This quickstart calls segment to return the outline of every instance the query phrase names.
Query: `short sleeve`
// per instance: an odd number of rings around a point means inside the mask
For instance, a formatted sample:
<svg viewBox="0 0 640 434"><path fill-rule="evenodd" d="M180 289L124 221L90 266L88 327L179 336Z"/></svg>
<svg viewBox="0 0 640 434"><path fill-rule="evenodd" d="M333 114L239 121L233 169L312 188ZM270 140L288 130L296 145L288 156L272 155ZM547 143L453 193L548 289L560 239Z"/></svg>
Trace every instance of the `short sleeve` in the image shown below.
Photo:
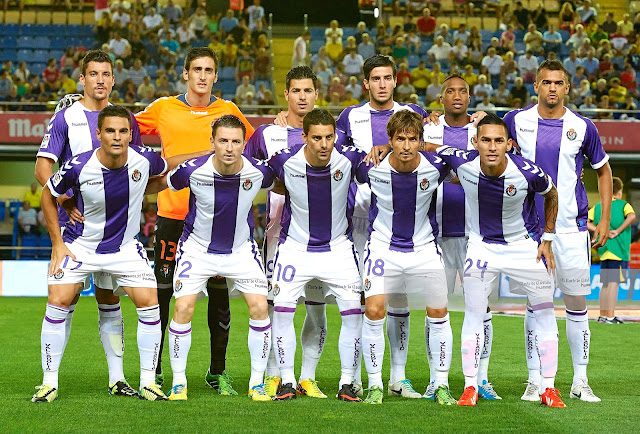
<svg viewBox="0 0 640 434"><path fill-rule="evenodd" d="M369 165L364 162L361 162L358 166L356 170L356 174L355 179L358 184L367 184L369 181L368 172L374 167L373 165Z"/></svg>
<svg viewBox="0 0 640 434"><path fill-rule="evenodd" d="M349 160L351 164L351 179L353 180L355 176L358 165L362 162L366 155L365 153L354 146L343 147L339 152Z"/></svg>
<svg viewBox="0 0 640 434"><path fill-rule="evenodd" d="M137 146L144 146L144 145L141 138L140 127L139 129L138 123L134 115L132 113L131 115L131 140L130 145Z"/></svg>
<svg viewBox="0 0 640 434"><path fill-rule="evenodd" d="M189 166L188 163L193 163L195 160L187 160L174 169L169 172L167 176L167 183L169 188L173 191L178 191L189 187L190 183L190 176L193 170L189 170Z"/></svg>
<svg viewBox="0 0 640 434"><path fill-rule="evenodd" d="M262 173L263 177L262 183L261 185L261 189L269 189L273 188L275 181L276 176L272 168L268 164L267 162L253 158L249 160L253 165L254 167Z"/></svg>
<svg viewBox="0 0 640 434"><path fill-rule="evenodd" d="M341 112L336 122L336 128L340 134L341 131L345 137L350 137L351 134L349 118L349 114L352 108L347 108Z"/></svg>
<svg viewBox="0 0 640 434"><path fill-rule="evenodd" d="M429 162L432 166L438 170L439 174L439 183L449 179L451 176L451 167L441 157L436 154L422 151L420 152Z"/></svg>
<svg viewBox="0 0 640 434"><path fill-rule="evenodd" d="M583 154L589 159L592 168L598 169L606 164L609 159L609 157L604 150L596 127L591 120L584 119L587 124L582 150Z"/></svg>
<svg viewBox="0 0 640 434"><path fill-rule="evenodd" d="M43 138L36 157L43 157L52 159L55 162L57 162L67 142L68 132L68 125L65 119L66 110L61 110L61 111L53 115L48 124L46 133Z"/></svg>
<svg viewBox="0 0 640 434"><path fill-rule="evenodd" d="M588 220L593 221L595 220L595 207L592 207L588 212Z"/></svg>
<svg viewBox="0 0 640 434"><path fill-rule="evenodd" d="M159 119L161 112L162 99L158 99L147 106L144 111L140 112L135 115L139 130L141 135L159 135L157 127L159 123Z"/></svg>
<svg viewBox="0 0 640 434"><path fill-rule="evenodd" d="M438 157L442 159L449 167L455 171L462 165L474 159L477 154L477 151L465 151L458 149L454 147L446 146L441 146L436 149L436 153Z"/></svg>
<svg viewBox="0 0 640 434"><path fill-rule="evenodd" d="M290 148L286 148L281 150L277 152L269 159L268 163L269 167L273 170L275 177L279 178L282 182L286 184L285 176L284 165L288 159L292 157L303 145L297 145Z"/></svg>
<svg viewBox="0 0 640 434"><path fill-rule="evenodd" d="M267 125L262 125L253 133L247 142L244 150L243 155L247 158L253 158L261 160L267 160L267 152L263 132Z"/></svg>
<svg viewBox="0 0 640 434"><path fill-rule="evenodd" d="M134 146L133 149L135 150L149 162L149 177L158 176L164 174L168 168L168 165L165 159L163 158L150 147L142 146L143 147Z"/></svg>
<svg viewBox="0 0 640 434"><path fill-rule="evenodd" d="M511 158L518 167L520 171L527 181L528 185L528 190L543 195L547 194L554 186L550 176L547 174L538 166L531 161L517 155L512 155Z"/></svg>
<svg viewBox="0 0 640 434"><path fill-rule="evenodd" d="M635 212L631 204L629 203L627 203L624 208L623 210L625 218L628 214L635 214Z"/></svg>
<svg viewBox="0 0 640 434"><path fill-rule="evenodd" d="M81 167L85 164L76 157L75 157L61 165L61 166L57 172L53 174L51 178L46 182L52 195L57 198L63 195L69 190L73 189L77 184Z"/></svg>

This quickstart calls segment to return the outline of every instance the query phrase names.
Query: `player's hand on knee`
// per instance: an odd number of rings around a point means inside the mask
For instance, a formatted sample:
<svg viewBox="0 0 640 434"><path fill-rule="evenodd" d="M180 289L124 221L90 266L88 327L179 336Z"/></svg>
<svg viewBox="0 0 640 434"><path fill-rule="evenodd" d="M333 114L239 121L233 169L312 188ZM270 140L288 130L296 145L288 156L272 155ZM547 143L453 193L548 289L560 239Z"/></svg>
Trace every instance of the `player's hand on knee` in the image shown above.
<svg viewBox="0 0 640 434"><path fill-rule="evenodd" d="M537 262L540 262L541 258L544 257L549 274L554 275L555 273L555 260L553 254L551 245L552 241L542 241L538 247Z"/></svg>
<svg viewBox="0 0 640 434"><path fill-rule="evenodd" d="M274 121L274 125L275 124L281 127L286 127L287 123L288 111L282 111L280 112L279 112Z"/></svg>
<svg viewBox="0 0 640 434"><path fill-rule="evenodd" d="M52 249L51 259L48 272L50 276L54 275L57 270L58 270L63 259L67 256L74 260L76 260L75 256L68 248L65 244L61 242L61 243L54 245Z"/></svg>
<svg viewBox="0 0 640 434"><path fill-rule="evenodd" d="M367 156L363 160L367 166L372 165L377 167L380 163L391 151L391 146L389 144L374 146Z"/></svg>

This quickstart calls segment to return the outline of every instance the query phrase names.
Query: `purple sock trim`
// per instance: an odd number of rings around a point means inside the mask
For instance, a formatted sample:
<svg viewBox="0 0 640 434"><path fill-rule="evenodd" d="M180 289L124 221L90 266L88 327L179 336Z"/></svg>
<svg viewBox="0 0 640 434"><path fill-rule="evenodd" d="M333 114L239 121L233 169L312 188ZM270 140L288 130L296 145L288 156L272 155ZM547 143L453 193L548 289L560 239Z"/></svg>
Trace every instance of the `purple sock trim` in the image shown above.
<svg viewBox="0 0 640 434"><path fill-rule="evenodd" d="M587 309L586 309L583 311L571 311L567 309L566 310L566 314L569 315L578 316L582 316L587 315Z"/></svg>
<svg viewBox="0 0 640 434"><path fill-rule="evenodd" d="M361 315L362 313L361 309L359 308L354 308L356 309L351 309L343 311L340 312L341 316L354 315Z"/></svg>
<svg viewBox="0 0 640 434"><path fill-rule="evenodd" d="M389 316L396 317L408 317L410 316L410 312L402 313L397 313L387 312L388 317Z"/></svg>
<svg viewBox="0 0 640 434"><path fill-rule="evenodd" d="M271 328L271 324L267 324L269 325L262 327L258 327L250 325L249 327L253 330L255 331L262 332L267 330Z"/></svg>
<svg viewBox="0 0 640 434"><path fill-rule="evenodd" d="M531 306L532 311L536 311L544 309L554 309L554 305L553 302L545 302L547 303L542 303L535 305Z"/></svg>
<svg viewBox="0 0 640 434"><path fill-rule="evenodd" d="M190 327L188 330L182 331L177 331L169 327L169 332L173 334L179 335L183 335L189 333L191 333L192 329Z"/></svg>
<svg viewBox="0 0 640 434"><path fill-rule="evenodd" d="M160 324L160 319L159 319L156 321L148 322L144 321L141 319L139 319L139 322L146 325L155 325Z"/></svg>
<svg viewBox="0 0 640 434"><path fill-rule="evenodd" d="M49 322L54 324L58 324L63 323L66 319L66 318L58 320L56 320L52 319L45 315L45 320Z"/></svg>
<svg viewBox="0 0 640 434"><path fill-rule="evenodd" d="M431 325L438 325L443 324L449 321L445 320L444 321L434 322L430 322Z"/></svg>
<svg viewBox="0 0 640 434"><path fill-rule="evenodd" d="M114 308L100 308L99 306L99 311L104 312L113 312L117 311L121 309L120 306L118 306Z"/></svg>
<svg viewBox="0 0 640 434"><path fill-rule="evenodd" d="M293 313L295 312L295 308L288 307L282 306L275 306L274 309L275 312Z"/></svg>
<svg viewBox="0 0 640 434"><path fill-rule="evenodd" d="M325 303L310 301L305 301L305 305L325 305Z"/></svg>

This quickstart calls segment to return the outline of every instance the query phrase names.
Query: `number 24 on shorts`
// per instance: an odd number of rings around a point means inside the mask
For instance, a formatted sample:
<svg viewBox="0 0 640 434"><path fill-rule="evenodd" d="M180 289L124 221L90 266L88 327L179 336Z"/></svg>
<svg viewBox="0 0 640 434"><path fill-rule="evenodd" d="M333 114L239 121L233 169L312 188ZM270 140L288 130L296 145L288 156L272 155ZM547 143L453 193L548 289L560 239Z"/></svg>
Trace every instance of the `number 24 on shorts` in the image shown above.
<svg viewBox="0 0 640 434"><path fill-rule="evenodd" d="M465 261L465 268L464 277L471 277L471 273L470 270L473 266L474 265L474 261L472 259L468 258ZM481 260L477 260L475 263L476 268L481 271L480 278L483 279L488 264L485 260L483 264L481 264Z"/></svg>

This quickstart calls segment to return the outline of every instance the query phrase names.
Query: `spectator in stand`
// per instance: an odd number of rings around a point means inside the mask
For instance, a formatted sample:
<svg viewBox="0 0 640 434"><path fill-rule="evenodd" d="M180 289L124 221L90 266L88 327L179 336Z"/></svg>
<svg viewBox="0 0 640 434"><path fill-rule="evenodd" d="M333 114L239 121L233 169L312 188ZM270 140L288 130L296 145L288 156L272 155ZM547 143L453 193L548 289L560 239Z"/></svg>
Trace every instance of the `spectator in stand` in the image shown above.
<svg viewBox="0 0 640 434"><path fill-rule="evenodd" d="M489 48L486 56L482 60L481 65L486 66L488 72L492 77L494 76L499 77L504 64L503 57L497 56L494 48Z"/></svg>
<svg viewBox="0 0 640 434"><path fill-rule="evenodd" d="M236 82L240 82L245 76L249 76L249 81L253 82L255 78L254 65L254 60L249 54L246 50L240 49L238 59L236 65Z"/></svg>
<svg viewBox="0 0 640 434"><path fill-rule="evenodd" d="M597 49L591 45L591 41L590 38L586 38L583 40L583 44L576 49L576 54L578 58L582 59L587 56L590 51L595 50ZM597 50L596 52L596 57L601 57L597 54L598 52Z"/></svg>
<svg viewBox="0 0 640 434"><path fill-rule="evenodd" d="M398 36L395 40L395 44L393 48L393 57L396 64L407 62L407 56L409 55L409 51L405 43L405 39L401 36Z"/></svg>
<svg viewBox="0 0 640 434"><path fill-rule="evenodd" d="M420 36L418 36L414 30L411 30L406 36L406 45L409 50L410 53L416 53L419 51L421 44L421 40Z"/></svg>
<svg viewBox="0 0 640 434"><path fill-rule="evenodd" d="M249 18L249 23L248 27L252 31L256 29L256 24L259 22L265 24L265 12L264 7L261 6L261 0L253 0L253 4L246 9L246 13Z"/></svg>
<svg viewBox="0 0 640 434"><path fill-rule="evenodd" d="M333 92L329 95L331 95L329 103L329 106L336 107L342 106L341 105L341 98L339 93L337 92ZM336 111L334 109L334 115Z"/></svg>
<svg viewBox="0 0 640 434"><path fill-rule="evenodd" d="M453 46L450 54L451 58L451 64L461 66L467 64L469 61L469 50L467 46L463 44L462 39L457 39L454 46Z"/></svg>
<svg viewBox="0 0 640 434"><path fill-rule="evenodd" d="M343 53L343 49L342 40L336 37L337 36L332 36L330 42L325 45L325 49L327 54L334 64L336 64L341 60Z"/></svg>
<svg viewBox="0 0 640 434"><path fill-rule="evenodd" d="M183 20L179 26L176 31L176 38L178 42L181 46L185 48L189 45L191 41L196 39L196 35L194 31L189 27L187 20ZM212 38L217 36L213 35L212 34Z"/></svg>
<svg viewBox="0 0 640 434"><path fill-rule="evenodd" d="M573 96L573 101L577 106L581 106L585 99L587 97L591 96L591 86L589 80L583 78L577 87L572 87L571 92Z"/></svg>
<svg viewBox="0 0 640 434"><path fill-rule="evenodd" d="M396 87L396 94L395 99L400 102L406 102L411 94L416 93L416 88L411 84L409 76L404 76L401 84Z"/></svg>
<svg viewBox="0 0 640 434"><path fill-rule="evenodd" d="M165 61L161 63L166 63L166 61L175 61L175 57L178 53L180 48L180 44L176 41L171 33L166 33L165 38L161 42L161 47L159 50L160 58Z"/></svg>
<svg viewBox="0 0 640 434"><path fill-rule="evenodd" d="M144 60L148 59L148 54L144 45L142 41L139 33L132 33L130 44L131 46L131 56L127 60L126 66L129 68L133 65L133 59L140 58L138 59Z"/></svg>
<svg viewBox="0 0 640 434"><path fill-rule="evenodd" d="M368 33L364 33L362 36L362 40L358 46L358 54L364 59L371 57L376 54L375 45L371 41L370 37Z"/></svg>
<svg viewBox="0 0 640 434"><path fill-rule="evenodd" d="M529 100L529 93L527 89L524 85L524 81L523 81L522 77L517 77L514 81L514 86L510 90L512 103L516 99L520 99L521 102Z"/></svg>
<svg viewBox="0 0 640 434"><path fill-rule="evenodd" d="M129 78L135 86L139 86L145 80L143 79L149 75L146 70L142 65L142 61L137 57L134 61L133 67L129 71Z"/></svg>
<svg viewBox="0 0 640 434"><path fill-rule="evenodd" d="M619 57L623 57L627 55L628 49L628 44L629 42L628 37L620 33L615 33L610 36L610 41L614 56Z"/></svg>
<svg viewBox="0 0 640 434"><path fill-rule="evenodd" d="M493 88L491 84L487 83L487 78L484 74L478 75L478 84L475 85L473 89L473 94L477 101L484 97L490 97L493 93Z"/></svg>
<svg viewBox="0 0 640 434"><path fill-rule="evenodd" d="M60 87L59 94L65 95L67 94L76 93L77 83L73 79L69 77L68 73L65 69L65 71L61 71L60 78Z"/></svg>
<svg viewBox="0 0 640 434"><path fill-rule="evenodd" d="M156 89L155 85L151 82L151 78L148 75L144 77L143 82L138 86L137 90L137 94L138 98L143 98L149 94L150 93L155 94Z"/></svg>
<svg viewBox="0 0 640 434"><path fill-rule="evenodd" d="M548 26L548 19L547 12L540 1L537 6L531 13L531 20L533 24L535 24L538 29L546 29Z"/></svg>
<svg viewBox="0 0 640 434"><path fill-rule="evenodd" d="M261 36L263 36L267 39L267 34L263 29L263 25L262 21L258 21L255 28L251 33L251 39L254 45L258 46L258 41Z"/></svg>
<svg viewBox="0 0 640 434"><path fill-rule="evenodd" d="M602 78L608 79L613 72L614 72L613 68L613 64L611 60L612 55L608 53L606 54L605 54L600 62L599 69L599 76Z"/></svg>
<svg viewBox="0 0 640 434"><path fill-rule="evenodd" d="M563 3L559 12L560 30L573 31L573 25L575 12L571 3L567 1Z"/></svg>
<svg viewBox="0 0 640 434"><path fill-rule="evenodd" d="M627 93L627 89L620 85L620 79L617 77L615 77L610 80L610 87L608 92L610 104L615 108L624 103Z"/></svg>
<svg viewBox="0 0 640 434"><path fill-rule="evenodd" d="M565 58L563 62L563 64L569 75L571 76L575 75L577 66L582 64L582 63L581 59L577 58L576 51L574 50L570 50L569 53L569 57Z"/></svg>
<svg viewBox="0 0 640 434"><path fill-rule="evenodd" d="M101 45L105 43L109 40L110 36L112 22L108 12L104 12L102 17L97 22L95 29L95 39L97 44Z"/></svg>
<svg viewBox="0 0 640 434"><path fill-rule="evenodd" d="M562 35L557 31L554 24L550 24L548 30L544 32L543 37L543 47L545 56L547 56L549 52L554 52L559 55L561 51L562 41Z"/></svg>
<svg viewBox="0 0 640 434"><path fill-rule="evenodd" d="M148 35L152 33L156 33L163 25L163 20L161 16L157 14L155 7L149 7L147 10L147 14L143 19L144 33Z"/></svg>
<svg viewBox="0 0 640 434"><path fill-rule="evenodd" d="M451 54L452 48L450 44L444 41L444 38L440 35L438 35L435 40L435 43L427 52L430 58L431 62L441 62L443 61L448 62Z"/></svg>
<svg viewBox="0 0 640 434"><path fill-rule="evenodd" d="M526 45L526 51L530 50L537 55L540 55L544 53L543 46L543 37L542 33L538 31L535 24L530 24L528 28L528 32L524 36L524 41Z"/></svg>
<svg viewBox="0 0 640 434"><path fill-rule="evenodd" d="M425 93L426 99L427 104L437 100L440 94L441 90L441 86L440 77L436 76L433 77L431 82L427 88Z"/></svg>
<svg viewBox="0 0 640 434"><path fill-rule="evenodd" d="M575 33L572 34L567 41L566 44L568 47L575 49L579 48L582 44L584 39L589 36L584 32L584 27L581 23L575 26Z"/></svg>
<svg viewBox="0 0 640 434"><path fill-rule="evenodd" d="M467 41L470 35L469 31L467 29L466 24L462 23L460 23L458 29L453 32L453 36L454 44L457 39L461 39L463 42L463 44L467 45Z"/></svg>
<svg viewBox="0 0 640 434"><path fill-rule="evenodd" d="M438 35L442 37L444 42L450 44L448 45L453 45L454 43L453 35L449 31L449 26L446 24L442 24L439 26L439 30L434 36L434 42Z"/></svg>
<svg viewBox="0 0 640 434"><path fill-rule="evenodd" d="M614 20L614 15L610 12L606 14L605 21L602 23L602 27L605 32L610 35L616 33L617 29L617 24Z"/></svg>
<svg viewBox="0 0 640 434"><path fill-rule="evenodd" d="M345 86L341 81L339 77L335 76L331 78L331 81L328 90L328 94L332 95L336 92L339 96L341 102L344 97L345 91Z"/></svg>
<svg viewBox="0 0 640 434"><path fill-rule="evenodd" d="M44 85L46 90L51 91L57 91L60 87L60 77L61 79L60 70L56 67L56 62L54 58L49 58L47 63L47 67L43 70L42 75Z"/></svg>
<svg viewBox="0 0 640 434"><path fill-rule="evenodd" d="M618 27L618 33L620 33L626 36L631 36L634 32L637 34L639 33L637 32L634 31L634 24L631 20L629 14L624 14L623 19L617 23ZM636 17L636 22L638 19L638 14Z"/></svg>
<svg viewBox="0 0 640 434"><path fill-rule="evenodd" d="M627 94L625 101L619 108L621 110L633 110L633 111L637 110L637 106L632 95ZM634 119L636 115L632 114L623 113L620 115L620 119L622 120L631 119L629 118Z"/></svg>
<svg viewBox="0 0 640 434"><path fill-rule="evenodd" d="M183 16L182 8L178 5L174 4L173 0L168 0L167 4L162 10L162 14L169 23L173 25L179 23Z"/></svg>
<svg viewBox="0 0 640 434"><path fill-rule="evenodd" d="M294 43L292 61L292 67L300 66L304 66L308 64L307 47L307 42L310 38L310 33L307 29L302 35L295 39Z"/></svg>
<svg viewBox="0 0 640 434"><path fill-rule="evenodd" d="M339 24L337 20L331 20L329 28L325 29L325 34L326 44L334 43L338 43L342 46L343 29L339 27ZM335 37L335 42L334 40Z"/></svg>
<svg viewBox="0 0 640 434"><path fill-rule="evenodd" d="M209 43L208 47L218 54L219 57L221 57L221 54L224 49L225 46L219 40L219 38L217 34L211 34L210 37L211 42Z"/></svg>
<svg viewBox="0 0 640 434"><path fill-rule="evenodd" d="M593 103L593 96L587 96L582 100L582 104L579 106L580 112L583 116L590 118L594 118L596 113L595 110L599 107Z"/></svg>
<svg viewBox="0 0 640 434"><path fill-rule="evenodd" d="M207 15L204 7L198 7L194 13L194 14L189 17L189 27L195 34L199 38L204 38L208 37L207 31L208 21L209 19ZM235 38L236 41L239 41L239 38ZM235 28L230 31L233 33Z"/></svg>
<svg viewBox="0 0 640 434"><path fill-rule="evenodd" d="M530 15L530 11L524 7L521 1L517 1L515 9L513 13L515 20L515 24L517 29L523 29L521 30L527 29L531 19Z"/></svg>
<svg viewBox="0 0 640 434"><path fill-rule="evenodd" d="M482 42L482 38L477 27L473 25L470 29L469 35L466 42L466 45L471 46L473 42L473 41L477 41L481 46Z"/></svg>
<svg viewBox="0 0 640 434"><path fill-rule="evenodd" d="M418 31L422 37L428 38L432 37L436 29L437 24L436 19L432 16L429 8L423 8L422 12L422 16L417 20L416 25Z"/></svg>
<svg viewBox="0 0 640 434"><path fill-rule="evenodd" d="M358 54L356 49L351 48L348 53L343 59L342 63L344 66L344 70L345 74L350 75L360 76L363 70L364 60L362 56Z"/></svg>
<svg viewBox="0 0 640 434"><path fill-rule="evenodd" d="M343 107L347 107L355 105L357 105L361 102L359 100L355 98L350 90L345 90L345 96L341 104Z"/></svg>
<svg viewBox="0 0 640 434"><path fill-rule="evenodd" d="M354 36L356 40L356 45L358 45L362 42L363 36L364 34L368 34L368 32L365 21L361 21L357 24L356 28L356 32Z"/></svg>
<svg viewBox="0 0 640 434"><path fill-rule="evenodd" d="M601 78L602 79L598 79L596 83L596 87L593 89L592 94L594 98L596 104L600 104L602 97L606 95L608 98L608 91L607 82L605 79Z"/></svg>
<svg viewBox="0 0 640 434"><path fill-rule="evenodd" d="M610 54L612 58L613 57L613 53L610 41L605 39L600 41L599 46L596 50L596 56L601 59L603 58L605 54ZM580 58L580 54L579 52L579 56Z"/></svg>
<svg viewBox="0 0 640 434"><path fill-rule="evenodd" d="M403 32L406 34L412 31L416 32L417 30L416 25L413 21L413 14L409 13L406 13L404 17Z"/></svg>
<svg viewBox="0 0 640 434"><path fill-rule="evenodd" d="M527 50L525 54L520 56L518 60L518 68L523 79L525 83L532 83L535 81L536 73L538 66L538 61L537 57L533 55L533 50Z"/></svg>
<svg viewBox="0 0 640 434"><path fill-rule="evenodd" d="M483 58L482 45L478 40L473 39L470 46L469 51L469 63L474 67L479 68L480 65Z"/></svg>
<svg viewBox="0 0 640 434"><path fill-rule="evenodd" d="M237 60L238 50L238 46L234 42L233 36L228 36L226 41L223 53L223 67L231 67L235 66Z"/></svg>
<svg viewBox="0 0 640 434"><path fill-rule="evenodd" d="M576 68L576 74L572 76L570 80L571 88L576 89L580 87L581 83L584 79L585 80L589 81L585 73L584 67L582 65L578 65Z"/></svg>
<svg viewBox="0 0 640 434"><path fill-rule="evenodd" d="M357 76L351 76L346 87L345 88L345 92L350 91L355 99L359 101L362 99L363 91L362 84L358 80Z"/></svg>
<svg viewBox="0 0 640 434"><path fill-rule="evenodd" d="M476 106L476 110L480 111L491 112L495 112L495 110L496 106L490 101L489 96L485 95L482 98L481 102L477 103Z"/></svg>
<svg viewBox="0 0 640 434"><path fill-rule="evenodd" d="M424 94L429 83L430 77L430 72L425 66L425 62L420 59L418 66L411 71L411 82L416 90L415 92L419 94Z"/></svg>
<svg viewBox="0 0 640 434"><path fill-rule="evenodd" d="M13 80L11 78L8 72L4 69L0 69L0 101L5 101L9 97L11 90L14 86Z"/></svg>
<svg viewBox="0 0 640 434"><path fill-rule="evenodd" d="M601 25L598 25L595 31L589 35L589 36L594 47L599 45L600 41L604 40L609 39L609 35L608 34L603 28Z"/></svg>
<svg viewBox="0 0 640 434"><path fill-rule="evenodd" d="M312 68L315 68L321 60L325 62L330 69L333 65L333 62L328 56L326 52L325 46L321 46L316 54L312 55L310 60Z"/></svg>
<svg viewBox="0 0 640 434"><path fill-rule="evenodd" d="M21 208L18 212L17 218L19 234L22 236L28 233L30 234L39 235L40 231L39 230L37 219L37 210L31 207L29 201L24 201Z"/></svg>
<svg viewBox="0 0 640 434"><path fill-rule="evenodd" d="M582 59L581 64L584 68L588 78L592 82L596 82L599 70L599 60L593 56L595 56L595 50L592 49L588 52L586 57Z"/></svg>
<svg viewBox="0 0 640 434"><path fill-rule="evenodd" d="M37 211L41 208L41 191L38 190L38 184L34 182L30 185L30 189L27 191L23 197L23 202L28 202L31 208Z"/></svg>
<svg viewBox="0 0 640 434"><path fill-rule="evenodd" d="M506 81L501 80L497 89L494 90L492 101L497 107L510 107L510 102L511 94L509 90L506 85L507 85Z"/></svg>
<svg viewBox="0 0 640 434"><path fill-rule="evenodd" d="M403 63L398 64L398 70L396 74L396 82L398 83L402 83L403 77L409 77L411 80L411 74L409 70L408 69L408 63Z"/></svg>
<svg viewBox="0 0 640 434"><path fill-rule="evenodd" d="M463 79L466 81L470 88L472 92L474 87L477 84L478 80L478 76L473 71L473 67L471 64L467 64L465 67L464 73L462 75Z"/></svg>
<svg viewBox="0 0 640 434"><path fill-rule="evenodd" d="M602 95L599 103L598 106L599 109L605 109L610 110L614 108L610 103L610 100L608 95ZM613 119L613 115L612 112L599 112L595 115L597 119Z"/></svg>
<svg viewBox="0 0 640 434"><path fill-rule="evenodd" d="M15 70L13 75L18 79L24 83L27 83L29 79L30 73L29 69L27 68L26 63L25 61L21 61L19 64L18 68Z"/></svg>
<svg viewBox="0 0 640 434"><path fill-rule="evenodd" d="M237 18L235 17L232 9L228 9L225 16L220 21L220 27L223 32L223 36L228 35L234 28L238 26L239 22Z"/></svg>
<svg viewBox="0 0 640 434"><path fill-rule="evenodd" d="M514 28L512 24L508 24L506 30L501 34L500 43L501 48L506 51L515 51L515 41L516 37L514 31L513 33Z"/></svg>
<svg viewBox="0 0 640 434"><path fill-rule="evenodd" d="M265 48L259 48L256 55L255 59L254 66L255 75L257 80L268 80L271 76L271 59L269 54Z"/></svg>
<svg viewBox="0 0 640 434"><path fill-rule="evenodd" d="M597 21L597 10L591 6L591 2L588 0L584 0L580 6L576 8L576 13L580 15L581 22L587 24L593 21Z"/></svg>
<svg viewBox="0 0 640 434"><path fill-rule="evenodd" d="M187 92L188 88L188 84L183 75L181 73L178 80L178 81L174 83L174 89L177 94L184 94Z"/></svg>
<svg viewBox="0 0 640 434"><path fill-rule="evenodd" d="M317 78L321 78L324 83L329 83L330 79L333 74L333 71L329 68L327 67L327 63L323 60L321 60L317 65L315 69L315 73L317 77Z"/></svg>
<svg viewBox="0 0 640 434"><path fill-rule="evenodd" d="M632 96L636 98L638 97L638 92L636 80L636 73L630 64L625 64L622 72L620 76L620 84L627 89L627 94Z"/></svg>
<svg viewBox="0 0 640 434"><path fill-rule="evenodd" d="M246 99L246 94L250 92L252 96L255 95L255 85L251 84L249 76L243 76L241 80L241 84L236 88L235 98L238 103L240 103Z"/></svg>
<svg viewBox="0 0 640 434"><path fill-rule="evenodd" d="M116 58L121 59L125 59L131 55L131 47L129 41L126 39L122 38L120 31L116 31L112 33L114 37L109 42L109 48L110 52L114 54Z"/></svg>
<svg viewBox="0 0 640 434"><path fill-rule="evenodd" d="M392 39L390 35L386 35L377 45L377 50L378 54L384 55L387 56L392 56L393 52L393 46Z"/></svg>

